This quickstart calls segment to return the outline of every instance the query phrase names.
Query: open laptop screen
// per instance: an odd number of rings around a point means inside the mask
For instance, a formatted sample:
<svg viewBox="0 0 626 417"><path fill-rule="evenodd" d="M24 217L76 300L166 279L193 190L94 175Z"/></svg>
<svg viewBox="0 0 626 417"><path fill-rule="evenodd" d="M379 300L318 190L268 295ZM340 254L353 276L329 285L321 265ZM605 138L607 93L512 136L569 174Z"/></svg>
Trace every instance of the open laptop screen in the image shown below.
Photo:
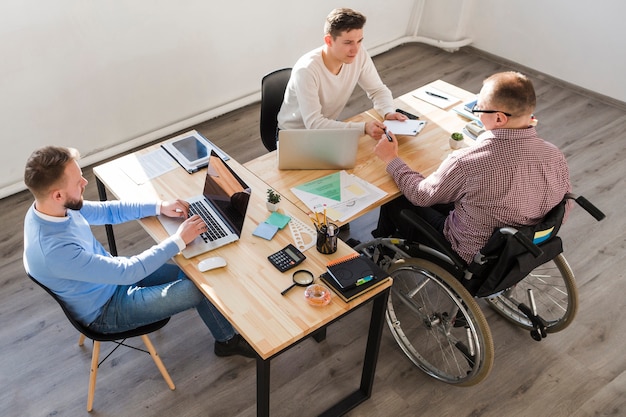
<svg viewBox="0 0 626 417"><path fill-rule="evenodd" d="M251 192L251 190L239 176L212 150L211 150L203 194L214 206L239 236L242 230Z"/></svg>

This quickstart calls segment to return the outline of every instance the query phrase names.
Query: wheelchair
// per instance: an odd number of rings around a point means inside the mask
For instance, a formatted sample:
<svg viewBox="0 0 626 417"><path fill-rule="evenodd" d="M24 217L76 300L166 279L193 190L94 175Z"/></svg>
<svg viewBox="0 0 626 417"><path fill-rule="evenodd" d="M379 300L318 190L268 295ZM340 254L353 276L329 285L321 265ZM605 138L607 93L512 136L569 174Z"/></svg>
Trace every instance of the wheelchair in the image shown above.
<svg viewBox="0 0 626 417"><path fill-rule="evenodd" d="M437 380L458 386L474 386L488 377L494 363L494 346L492 334L477 299L484 299L489 306L511 323L528 330L532 338L538 341L569 326L575 317L578 306L578 294L574 275L563 253L562 241L557 235L563 219L566 201L572 199L599 221L606 217L602 212L582 196L567 194L561 203L551 210L540 224L521 228L505 227L496 229L485 246L469 265L462 260L435 229L411 211L404 210L401 214L419 233L419 242L398 238L379 238L356 245L354 249L371 258L393 278L386 314L386 322L394 338L407 357L420 369Z"/></svg>

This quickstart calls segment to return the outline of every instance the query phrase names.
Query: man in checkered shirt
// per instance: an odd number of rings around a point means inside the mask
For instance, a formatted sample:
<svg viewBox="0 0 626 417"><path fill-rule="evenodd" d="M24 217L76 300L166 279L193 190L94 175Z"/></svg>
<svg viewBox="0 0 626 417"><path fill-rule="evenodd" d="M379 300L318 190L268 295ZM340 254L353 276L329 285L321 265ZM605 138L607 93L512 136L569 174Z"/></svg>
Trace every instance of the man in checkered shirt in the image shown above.
<svg viewBox="0 0 626 417"><path fill-rule="evenodd" d="M503 72L492 75L484 81L473 113L478 115L486 131L478 137L475 145L452 152L428 178L413 170L398 157L398 144L394 134L389 142L383 134L373 150L379 158L387 164L386 170L394 179L403 195L381 207L377 229L371 232L375 237L390 236L412 238L409 226L399 215L402 209L409 208L425 219L444 235L453 250L469 263L486 242L497 227L508 226L516 227L537 224L571 189L568 167L564 155L553 145L538 137L532 119L536 103L535 89L528 77L516 72Z"/></svg>

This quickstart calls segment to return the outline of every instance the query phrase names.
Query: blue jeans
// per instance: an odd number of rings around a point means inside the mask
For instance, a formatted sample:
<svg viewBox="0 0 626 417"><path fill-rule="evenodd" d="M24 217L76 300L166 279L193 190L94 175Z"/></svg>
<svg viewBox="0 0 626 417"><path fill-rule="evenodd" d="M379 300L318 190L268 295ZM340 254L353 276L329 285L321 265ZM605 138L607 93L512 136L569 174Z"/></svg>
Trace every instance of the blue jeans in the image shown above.
<svg viewBox="0 0 626 417"><path fill-rule="evenodd" d="M156 271L134 285L121 285L103 308L102 314L88 327L98 332L109 333L127 330L155 322L191 308L195 307L216 341L222 342L231 339L235 334L235 330L225 317L220 313L185 275L178 266L171 264L165 264Z"/></svg>

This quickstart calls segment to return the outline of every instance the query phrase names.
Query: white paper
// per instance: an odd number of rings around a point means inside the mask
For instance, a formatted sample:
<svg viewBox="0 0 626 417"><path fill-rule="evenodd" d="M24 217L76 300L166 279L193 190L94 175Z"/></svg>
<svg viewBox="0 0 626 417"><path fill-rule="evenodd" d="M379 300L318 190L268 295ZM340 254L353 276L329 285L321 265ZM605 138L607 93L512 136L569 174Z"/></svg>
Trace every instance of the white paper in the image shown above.
<svg viewBox="0 0 626 417"><path fill-rule="evenodd" d="M388 129L390 131L396 135L407 135L414 136L418 134L422 129L426 123L425 121L415 120L409 120L404 121L394 120L386 120L383 122Z"/></svg>
<svg viewBox="0 0 626 417"><path fill-rule="evenodd" d="M116 164L138 185L144 184L153 178L157 177L178 167L178 163L163 149L160 147L146 154L129 154L117 160Z"/></svg>
<svg viewBox="0 0 626 417"><path fill-rule="evenodd" d="M385 196L385 192L372 184L344 171L340 172L291 188L291 190L312 212L322 214L326 211L326 216L332 220L342 222L357 214ZM339 174L338 181L326 181L333 176Z"/></svg>
<svg viewBox="0 0 626 417"><path fill-rule="evenodd" d="M417 98L421 99L442 109L446 109L462 101L460 99L452 95L435 88L427 85L428 86L421 87L413 92L412 91L412 95Z"/></svg>

